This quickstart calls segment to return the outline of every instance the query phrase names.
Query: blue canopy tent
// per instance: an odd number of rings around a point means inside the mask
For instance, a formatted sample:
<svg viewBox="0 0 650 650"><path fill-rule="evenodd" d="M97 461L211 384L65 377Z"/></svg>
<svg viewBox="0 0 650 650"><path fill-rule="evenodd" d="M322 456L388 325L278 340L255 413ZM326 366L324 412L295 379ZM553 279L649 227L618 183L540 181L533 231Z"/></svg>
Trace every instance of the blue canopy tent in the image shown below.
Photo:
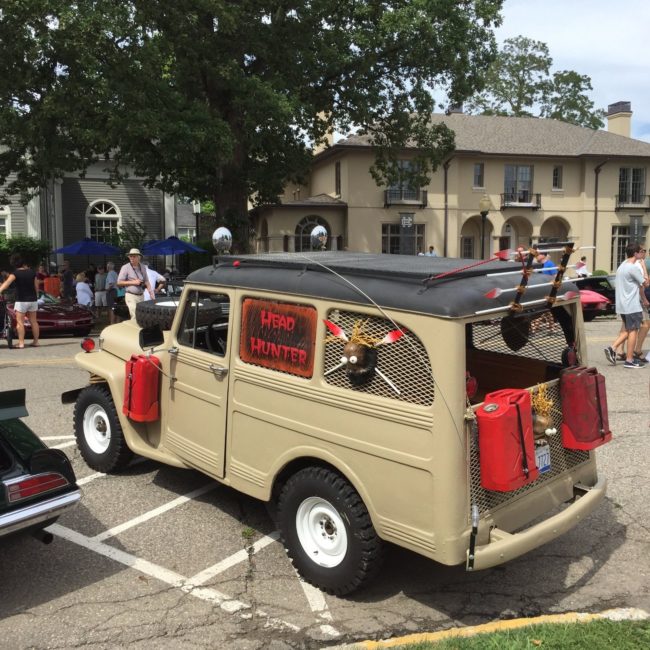
<svg viewBox="0 0 650 650"><path fill-rule="evenodd" d="M115 246L86 237L86 238L56 249L51 252L55 254L76 255L87 255L87 266L90 264L90 255L100 255L104 256L104 264L106 256L111 255L122 255L121 249Z"/></svg>
<svg viewBox="0 0 650 650"><path fill-rule="evenodd" d="M88 237L51 251L56 254L79 255L117 255L121 254L121 250L117 247L106 243L93 240Z"/></svg>
<svg viewBox="0 0 650 650"><path fill-rule="evenodd" d="M207 252L205 250L189 242L184 241L175 236L171 236L163 240L153 240L143 245L142 252L146 255L168 255L173 256L192 252L201 253Z"/></svg>
<svg viewBox="0 0 650 650"><path fill-rule="evenodd" d="M207 251L189 242L184 241L175 236L171 236L163 240L154 240L147 243L143 246L142 253L149 255L174 255L192 252L203 253Z"/></svg>

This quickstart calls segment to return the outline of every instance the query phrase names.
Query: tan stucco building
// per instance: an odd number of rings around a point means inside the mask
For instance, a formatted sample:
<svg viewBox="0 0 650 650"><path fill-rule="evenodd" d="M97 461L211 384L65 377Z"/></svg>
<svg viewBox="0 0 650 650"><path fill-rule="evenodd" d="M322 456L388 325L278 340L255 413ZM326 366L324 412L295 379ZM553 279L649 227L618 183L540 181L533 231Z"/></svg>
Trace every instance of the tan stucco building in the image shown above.
<svg viewBox="0 0 650 650"><path fill-rule="evenodd" d="M368 171L375 157L367 137L353 135L316 153L307 185L288 185L278 205L258 207L254 212L258 250L310 250L310 232L317 223L326 227L331 239L330 247L372 252L415 254L433 245L439 255L480 259L503 249L568 239L583 247L590 269L614 270L624 255L625 245L630 241L645 241L650 219L650 198L647 185L650 166L650 144L630 138L631 111L629 102L619 102L608 107L608 131L596 131L555 120L493 116L474 116L458 113L432 116L435 121L444 121L456 134L456 150L433 175L427 188L378 187ZM482 218L480 200L488 195L490 210ZM408 165L409 151L404 151L403 159Z"/></svg>

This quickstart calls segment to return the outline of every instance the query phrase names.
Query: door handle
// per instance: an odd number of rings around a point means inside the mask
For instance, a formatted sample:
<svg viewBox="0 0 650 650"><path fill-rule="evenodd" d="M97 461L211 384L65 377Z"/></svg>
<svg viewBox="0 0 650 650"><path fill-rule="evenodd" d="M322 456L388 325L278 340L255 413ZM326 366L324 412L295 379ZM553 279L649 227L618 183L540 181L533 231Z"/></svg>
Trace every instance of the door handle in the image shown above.
<svg viewBox="0 0 650 650"><path fill-rule="evenodd" d="M228 373L228 369L211 363L209 366L210 369L217 378L221 378L225 377Z"/></svg>

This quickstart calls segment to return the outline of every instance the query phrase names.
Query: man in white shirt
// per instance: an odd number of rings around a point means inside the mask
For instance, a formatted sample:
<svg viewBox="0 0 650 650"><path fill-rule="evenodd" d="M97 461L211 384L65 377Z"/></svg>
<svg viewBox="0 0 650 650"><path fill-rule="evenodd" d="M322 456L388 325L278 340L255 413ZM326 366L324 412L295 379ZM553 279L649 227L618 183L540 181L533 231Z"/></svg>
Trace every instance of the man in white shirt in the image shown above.
<svg viewBox="0 0 650 650"><path fill-rule="evenodd" d="M144 291L148 290L150 295L155 295L155 289L150 285L147 274L147 266L141 263L142 255L138 248L131 248L127 255L129 262L121 267L118 277L117 285L126 289L125 299L132 320L136 318L136 308L138 303L144 301Z"/></svg>
<svg viewBox="0 0 650 650"><path fill-rule="evenodd" d="M153 269L147 266L147 274L150 284L155 290L157 293L166 283L166 278ZM146 301L152 299L148 290L145 288L144 295L144 300Z"/></svg>
<svg viewBox="0 0 650 650"><path fill-rule="evenodd" d="M644 364L633 357L640 327L643 319L641 294L646 283L643 272L637 263L638 260L643 260L647 251L638 244L629 244L626 248L627 257L618 268L616 275L616 311L621 317L623 326L621 331L611 346L604 349L605 356L612 365L616 365L616 349L627 341L626 359L623 367L631 369L644 368Z"/></svg>

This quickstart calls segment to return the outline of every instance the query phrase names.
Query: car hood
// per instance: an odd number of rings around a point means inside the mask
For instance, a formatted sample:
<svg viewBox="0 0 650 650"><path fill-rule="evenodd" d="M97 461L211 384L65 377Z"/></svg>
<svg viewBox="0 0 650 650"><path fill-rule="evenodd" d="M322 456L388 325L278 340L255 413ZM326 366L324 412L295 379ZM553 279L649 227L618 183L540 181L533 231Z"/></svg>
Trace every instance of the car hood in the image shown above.
<svg viewBox="0 0 650 650"><path fill-rule="evenodd" d="M50 315L65 317L78 316L76 317L86 316L91 317L91 314L87 310L74 305L67 305L45 304L40 306L39 307L39 312Z"/></svg>
<svg viewBox="0 0 650 650"><path fill-rule="evenodd" d="M581 303L583 304L602 303L610 303L611 301L607 298L601 294L591 290L584 289L580 289L579 291Z"/></svg>

